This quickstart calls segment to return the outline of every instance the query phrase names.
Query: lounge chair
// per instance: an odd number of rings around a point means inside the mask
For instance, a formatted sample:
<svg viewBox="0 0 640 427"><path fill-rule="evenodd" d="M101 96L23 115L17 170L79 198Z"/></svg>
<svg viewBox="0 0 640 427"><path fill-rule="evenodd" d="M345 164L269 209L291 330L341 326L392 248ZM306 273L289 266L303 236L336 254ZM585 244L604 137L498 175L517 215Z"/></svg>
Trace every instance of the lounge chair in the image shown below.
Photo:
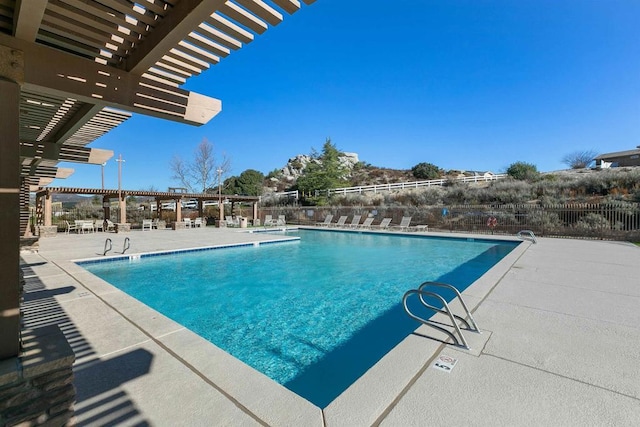
<svg viewBox="0 0 640 427"><path fill-rule="evenodd" d="M277 226L286 226L286 219L285 215L279 215L277 220L276 223Z"/></svg>
<svg viewBox="0 0 640 427"><path fill-rule="evenodd" d="M392 218L383 218L380 224L376 225L372 225L372 227L379 229L385 229L389 228Z"/></svg>
<svg viewBox="0 0 640 427"><path fill-rule="evenodd" d="M142 224L142 231L146 231L144 230L147 229L150 231L152 230L153 225L153 221L150 219L143 219Z"/></svg>
<svg viewBox="0 0 640 427"><path fill-rule="evenodd" d="M336 227L340 227L344 226L348 217L349 216L343 215L345 216L340 216L338 220L335 224L332 224Z"/></svg>
<svg viewBox="0 0 640 427"><path fill-rule="evenodd" d="M389 227L393 229L398 229L401 231L407 231L409 228L411 221L412 217L410 216L403 216L399 225L393 225Z"/></svg>
<svg viewBox="0 0 640 427"><path fill-rule="evenodd" d="M192 223L190 218L184 218L183 221L185 224L186 228L190 228L192 227Z"/></svg>
<svg viewBox="0 0 640 427"><path fill-rule="evenodd" d="M94 220L94 230L97 231L104 231L104 226L103 221L99 220Z"/></svg>
<svg viewBox="0 0 640 427"><path fill-rule="evenodd" d="M353 228L357 228L357 227L359 224L361 217L361 215L354 215L350 224L347 225L348 227Z"/></svg>
<svg viewBox="0 0 640 427"><path fill-rule="evenodd" d="M263 226L267 227L268 226L275 226L277 223L277 221L273 219L272 215L265 215L265 218Z"/></svg>
<svg viewBox="0 0 640 427"><path fill-rule="evenodd" d="M369 217L365 219L362 224L360 224L356 227L361 228L367 228L367 229L371 228L374 219L373 217Z"/></svg>
<svg viewBox="0 0 640 427"><path fill-rule="evenodd" d="M227 227L238 227L240 226L239 219L238 217L234 218L231 216L225 216Z"/></svg>
<svg viewBox="0 0 640 427"><path fill-rule="evenodd" d="M196 217L193 223L193 226L194 228L197 227L201 228L203 225L203 219L200 217L197 218Z"/></svg>
<svg viewBox="0 0 640 427"><path fill-rule="evenodd" d="M329 214L325 217L324 222L316 223L316 225L321 226L328 226L330 225L333 218L333 214Z"/></svg>
<svg viewBox="0 0 640 427"><path fill-rule="evenodd" d="M391 226L391 228L397 228L401 230L402 231L427 231L428 229L428 225L418 225L412 226L410 225L412 217L408 216L410 217L403 217L399 226Z"/></svg>
<svg viewBox="0 0 640 427"><path fill-rule="evenodd" d="M106 221L107 223L107 227L106 231L115 231L115 225L111 220L107 219Z"/></svg>

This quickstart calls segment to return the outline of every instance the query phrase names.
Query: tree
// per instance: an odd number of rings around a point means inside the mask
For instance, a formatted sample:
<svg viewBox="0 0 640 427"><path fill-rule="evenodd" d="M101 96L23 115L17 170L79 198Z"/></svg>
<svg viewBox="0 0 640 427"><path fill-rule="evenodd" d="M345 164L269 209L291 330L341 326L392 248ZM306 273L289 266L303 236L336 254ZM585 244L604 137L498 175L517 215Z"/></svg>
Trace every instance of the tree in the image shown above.
<svg viewBox="0 0 640 427"><path fill-rule="evenodd" d="M311 160L304 170L304 174L297 179L297 188L303 192L317 190L323 190L340 187L348 182L345 180L346 170L342 165L340 161L341 152L331 142L330 138L326 138L321 155L312 149Z"/></svg>
<svg viewBox="0 0 640 427"><path fill-rule="evenodd" d="M209 189L214 188L219 184L218 177L227 174L230 169L230 158L229 160L223 152L220 162L216 162L213 146L205 137L195 150L193 161L187 162L177 155L174 155L169 164L170 168L173 173L172 178L176 180L190 192L205 192ZM221 174L216 173L221 169Z"/></svg>
<svg viewBox="0 0 640 427"><path fill-rule="evenodd" d="M525 162L520 161L511 164L508 168L506 172L507 174L515 179L520 180L532 180L536 178L539 173L536 166L532 164Z"/></svg>
<svg viewBox="0 0 640 427"><path fill-rule="evenodd" d="M417 179L423 179L427 180L432 179L437 179L441 177L442 173L441 169L435 165L430 163L423 162L418 164L411 168L413 176Z"/></svg>
<svg viewBox="0 0 640 427"><path fill-rule="evenodd" d="M586 168L590 166L594 160L597 154L596 150L585 150L581 151L577 151L570 153L566 155L562 158L562 162L568 166L573 169L577 169Z"/></svg>
<svg viewBox="0 0 640 427"><path fill-rule="evenodd" d="M235 176L225 180L224 186L225 192L232 194L236 194L250 196L260 196L262 192L264 176L261 172L251 169L247 169L237 177Z"/></svg>

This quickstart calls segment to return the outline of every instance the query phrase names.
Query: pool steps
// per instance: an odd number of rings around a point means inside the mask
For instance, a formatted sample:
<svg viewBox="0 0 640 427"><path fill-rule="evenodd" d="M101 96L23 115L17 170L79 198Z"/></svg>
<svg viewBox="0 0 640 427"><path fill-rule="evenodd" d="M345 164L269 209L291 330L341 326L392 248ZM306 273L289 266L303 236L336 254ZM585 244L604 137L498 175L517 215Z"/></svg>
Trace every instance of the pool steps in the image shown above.
<svg viewBox="0 0 640 427"><path fill-rule="evenodd" d="M481 333L470 311L464 301L461 294L454 286L445 283L428 281L423 283L416 289L412 289L406 292L403 297L403 304L405 312L412 318L427 326L434 328L446 334L453 340L455 345L469 350L470 348L456 320L464 324L466 330ZM455 333L435 324L440 323L430 319L425 319L413 313L409 308L407 302L412 295L418 295L421 304L428 309L448 316ZM464 317L453 314L447 302L442 296L435 292L426 290L429 287L443 288L454 291L469 320L468 322ZM442 309L427 303L424 298L425 296L438 299L443 305Z"/></svg>

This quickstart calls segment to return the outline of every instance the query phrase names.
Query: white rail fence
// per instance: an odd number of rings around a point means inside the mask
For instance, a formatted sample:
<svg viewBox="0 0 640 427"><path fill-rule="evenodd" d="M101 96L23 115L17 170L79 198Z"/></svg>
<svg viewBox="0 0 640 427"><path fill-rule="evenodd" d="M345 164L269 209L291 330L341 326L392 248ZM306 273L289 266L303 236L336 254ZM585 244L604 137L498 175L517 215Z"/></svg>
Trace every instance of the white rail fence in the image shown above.
<svg viewBox="0 0 640 427"><path fill-rule="evenodd" d="M340 194L344 195L354 193L374 192L375 193L385 191L401 190L435 186L442 186L450 182L471 183L494 181L505 178L509 175L506 174L497 174L493 175L487 175L467 176L451 179L452 178L407 182L372 185L339 188L326 190L327 197L333 194ZM325 190L316 190L316 196L320 195Z"/></svg>

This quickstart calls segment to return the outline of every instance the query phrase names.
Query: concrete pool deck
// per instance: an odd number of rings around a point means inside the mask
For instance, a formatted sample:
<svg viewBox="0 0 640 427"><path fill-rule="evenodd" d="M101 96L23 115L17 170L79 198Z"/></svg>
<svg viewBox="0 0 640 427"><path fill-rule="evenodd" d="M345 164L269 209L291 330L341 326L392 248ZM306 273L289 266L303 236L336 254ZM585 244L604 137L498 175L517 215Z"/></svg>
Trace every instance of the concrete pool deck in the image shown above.
<svg viewBox="0 0 640 427"><path fill-rule="evenodd" d="M626 243L539 238L537 244L523 243L463 293L483 334L466 333L471 349L467 351L441 342L435 330L422 326L395 348L323 411L222 351L191 332L82 269L70 260L101 257L106 237L113 239L113 252L121 251L125 236L132 241L127 254L273 240L273 235L208 228L176 231L160 230L114 234L60 235L40 240L40 252L21 254L26 283L23 309L26 328L59 324L75 352L76 417L79 425L285 425L316 426L405 425L639 425L640 417L640 248ZM448 373L433 367L440 355L458 360Z"/></svg>

